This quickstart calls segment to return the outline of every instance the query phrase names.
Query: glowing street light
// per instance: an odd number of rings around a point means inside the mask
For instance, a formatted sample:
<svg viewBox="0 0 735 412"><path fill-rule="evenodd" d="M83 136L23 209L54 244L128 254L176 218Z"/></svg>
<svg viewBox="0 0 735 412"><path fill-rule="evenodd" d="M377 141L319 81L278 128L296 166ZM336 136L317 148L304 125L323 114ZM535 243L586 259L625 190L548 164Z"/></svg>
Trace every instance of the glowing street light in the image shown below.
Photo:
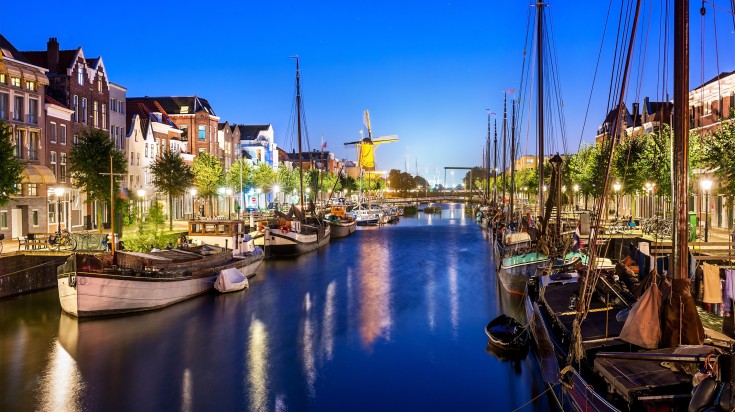
<svg viewBox="0 0 735 412"><path fill-rule="evenodd" d="M622 186L618 183L615 183L613 186L616 196L616 220L618 219L619 213L620 202L619 201L619 192Z"/></svg>
<svg viewBox="0 0 735 412"><path fill-rule="evenodd" d="M64 195L65 191L65 187L58 186L53 189L54 194L56 197L56 205L57 227L57 233L59 233L61 229L61 217L59 213L61 209L60 202L61 204L61 199Z"/></svg>
<svg viewBox="0 0 735 412"><path fill-rule="evenodd" d="M700 183L701 187L705 193L705 209L706 213L705 218L705 242L709 241L708 240L709 218L709 196L713 183L710 179L703 179Z"/></svg>

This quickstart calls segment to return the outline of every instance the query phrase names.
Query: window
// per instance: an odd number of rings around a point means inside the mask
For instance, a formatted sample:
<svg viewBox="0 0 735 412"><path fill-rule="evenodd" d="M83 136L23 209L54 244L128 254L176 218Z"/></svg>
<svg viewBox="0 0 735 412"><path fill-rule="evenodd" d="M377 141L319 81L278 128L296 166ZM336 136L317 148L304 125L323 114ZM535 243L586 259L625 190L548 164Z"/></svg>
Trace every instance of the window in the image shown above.
<svg viewBox="0 0 735 412"><path fill-rule="evenodd" d="M26 185L26 192L27 196L37 196L38 194L38 186L39 185L30 183Z"/></svg>
<svg viewBox="0 0 735 412"><path fill-rule="evenodd" d="M145 153L144 155L147 159L148 155L148 145L146 142L145 147Z"/></svg>
<svg viewBox="0 0 735 412"><path fill-rule="evenodd" d="M93 125L94 127L98 127L99 126L98 121L98 103L99 102L95 101L93 103Z"/></svg>
<svg viewBox="0 0 735 412"><path fill-rule="evenodd" d="M106 127L106 106L107 105L103 104L101 106L101 128L105 129Z"/></svg>
<svg viewBox="0 0 735 412"><path fill-rule="evenodd" d="M7 80L6 79L6 74L4 74L0 73L0 84L5 84Z"/></svg>
<svg viewBox="0 0 735 412"><path fill-rule="evenodd" d="M57 165L57 153L54 151L50 151L50 167L54 175L54 176L58 176Z"/></svg>
<svg viewBox="0 0 735 412"><path fill-rule="evenodd" d="M34 81L28 81L27 80L26 85L27 90L32 91L37 91L37 83Z"/></svg>
<svg viewBox="0 0 735 412"><path fill-rule="evenodd" d="M24 135L24 131L17 128L16 133L15 141L16 149L16 157L20 159L23 159L23 151Z"/></svg>
<svg viewBox="0 0 735 412"><path fill-rule="evenodd" d="M8 212L6 211L0 211L0 229L8 229Z"/></svg>
<svg viewBox="0 0 735 412"><path fill-rule="evenodd" d="M14 96L14 111L13 120L18 121L23 121L24 107L24 101L23 96L19 96L18 95Z"/></svg>
<svg viewBox="0 0 735 412"><path fill-rule="evenodd" d="M60 169L59 174L61 183L65 183L67 181L66 172L67 154L62 152L61 154L60 152Z"/></svg>
<svg viewBox="0 0 735 412"><path fill-rule="evenodd" d="M77 72L77 80L79 85L83 85L84 84L83 73L83 68L80 66L79 65Z"/></svg>
<svg viewBox="0 0 735 412"><path fill-rule="evenodd" d="M708 115L711 114L712 111L711 102L710 103L709 101L704 103L704 115Z"/></svg>
<svg viewBox="0 0 735 412"><path fill-rule="evenodd" d="M133 179L134 179L133 175L130 175L129 178L130 182L129 184L129 188L133 188ZM131 159L132 157L132 152L131 154ZM132 165L132 162L131 163Z"/></svg>
<svg viewBox="0 0 735 412"><path fill-rule="evenodd" d="M75 122L79 122L79 107L78 96L74 94L73 99L73 107L74 111L72 120Z"/></svg>
<svg viewBox="0 0 735 412"><path fill-rule="evenodd" d="M134 154L131 150L130 155L130 165L134 165Z"/></svg>
<svg viewBox="0 0 735 412"><path fill-rule="evenodd" d="M116 112L116 104L115 106L116 100L112 98L111 97L109 103L111 112Z"/></svg>
<svg viewBox="0 0 735 412"><path fill-rule="evenodd" d="M59 142L60 144L65 145L66 145L67 141L67 134L66 125L60 125Z"/></svg>
<svg viewBox="0 0 735 412"><path fill-rule="evenodd" d="M126 113L125 112L125 106L122 101L120 101L118 107L118 112L122 114Z"/></svg>
<svg viewBox="0 0 735 412"><path fill-rule="evenodd" d="M0 119L3 120L8 120L9 110L9 95L5 93L0 93ZM1 81L0 84L2 83Z"/></svg>
<svg viewBox="0 0 735 412"><path fill-rule="evenodd" d="M50 122L49 133L49 139L50 143L56 143L57 141L57 124L53 122Z"/></svg>
<svg viewBox="0 0 735 412"><path fill-rule="evenodd" d="M31 219L32 221L32 225L35 227L39 226L39 214L38 210L33 210L31 215L32 215Z"/></svg>
<svg viewBox="0 0 735 412"><path fill-rule="evenodd" d="M88 119L87 104L87 100L86 98L82 98L82 114L81 112L82 117L81 122L87 124Z"/></svg>
<svg viewBox="0 0 735 412"><path fill-rule="evenodd" d="M29 99L28 116L28 120L26 121L30 124L38 124L38 100L36 99Z"/></svg>
<svg viewBox="0 0 735 412"><path fill-rule="evenodd" d="M98 92L102 92L102 81L101 76L98 78L97 85Z"/></svg>
<svg viewBox="0 0 735 412"><path fill-rule="evenodd" d="M136 165L139 166L140 164L140 152L137 152L136 155L136 161L137 159Z"/></svg>
<svg viewBox="0 0 735 412"><path fill-rule="evenodd" d="M78 135L74 134L73 137L73 143L74 145L78 144Z"/></svg>
<svg viewBox="0 0 735 412"><path fill-rule="evenodd" d="M20 78L16 77L11 77L11 86L18 87L20 88L21 86L21 82Z"/></svg>
<svg viewBox="0 0 735 412"><path fill-rule="evenodd" d="M39 140L39 133L35 131L31 131L29 134L29 160L38 160Z"/></svg>
<svg viewBox="0 0 735 412"><path fill-rule="evenodd" d="M198 136L199 140L206 140L206 129L204 125L200 125L199 127L198 125Z"/></svg>
<svg viewBox="0 0 735 412"><path fill-rule="evenodd" d="M55 214L55 210L56 204L49 203L48 206L48 223L56 223Z"/></svg>

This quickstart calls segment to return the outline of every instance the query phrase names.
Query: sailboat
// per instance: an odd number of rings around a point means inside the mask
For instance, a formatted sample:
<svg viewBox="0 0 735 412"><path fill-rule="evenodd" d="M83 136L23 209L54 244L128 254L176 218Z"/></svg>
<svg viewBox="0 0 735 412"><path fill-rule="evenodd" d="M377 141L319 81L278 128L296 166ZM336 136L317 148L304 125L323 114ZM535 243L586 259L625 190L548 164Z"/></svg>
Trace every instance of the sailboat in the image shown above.
<svg viewBox="0 0 735 412"><path fill-rule="evenodd" d="M640 279L649 285L637 296L624 288L615 276L620 268L598 267L597 231L593 231L590 241L589 265L546 270L534 285L530 283L524 305L529 325L537 350L543 378L564 410L588 411L649 410L732 410L735 405L732 347L735 342L721 334L704 329L689 291L687 206L688 174L688 21L689 9L687 0L674 0L674 81L673 157L672 178L674 185L674 235L669 270L671 280L669 297L663 303L658 284L669 279L653 270ZM628 53L622 71L618 109L618 120L622 114L622 105L641 4L638 0L630 31ZM598 209L604 210L606 189L611 185L609 161ZM609 138L610 154L621 130L619 126Z"/></svg>
<svg viewBox="0 0 735 412"><path fill-rule="evenodd" d="M304 192L302 137L302 116L299 59L295 55L296 67L296 113L299 160L300 198L298 207L292 204L288 214L275 210L275 217L264 222L258 222L257 228L252 234L255 244L263 248L267 257L284 257L298 255L312 251L329 243L331 231L331 225L320 216L316 216L316 208L311 201L307 208L305 201Z"/></svg>

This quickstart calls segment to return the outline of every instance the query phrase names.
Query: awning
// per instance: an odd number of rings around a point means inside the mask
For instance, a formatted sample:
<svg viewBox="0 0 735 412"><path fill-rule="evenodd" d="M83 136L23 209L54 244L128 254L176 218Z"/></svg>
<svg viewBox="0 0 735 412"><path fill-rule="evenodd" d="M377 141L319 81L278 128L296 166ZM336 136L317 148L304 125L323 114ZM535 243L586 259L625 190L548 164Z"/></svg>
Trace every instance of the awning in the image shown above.
<svg viewBox="0 0 735 412"><path fill-rule="evenodd" d="M23 172L21 173L22 183L40 184L49 185L56 184L57 182L56 178L52 171L48 167L40 165L30 164L26 164Z"/></svg>

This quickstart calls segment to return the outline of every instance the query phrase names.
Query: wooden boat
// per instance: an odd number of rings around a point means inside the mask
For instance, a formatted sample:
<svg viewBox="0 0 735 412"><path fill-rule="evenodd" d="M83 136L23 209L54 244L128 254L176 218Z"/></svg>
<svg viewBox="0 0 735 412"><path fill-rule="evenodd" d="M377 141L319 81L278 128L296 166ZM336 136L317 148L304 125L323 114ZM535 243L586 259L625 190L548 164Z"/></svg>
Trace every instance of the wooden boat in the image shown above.
<svg viewBox="0 0 735 412"><path fill-rule="evenodd" d="M243 275L238 269L232 268L221 270L214 284L215 289L220 292L223 293L239 291L249 287L249 284L247 276Z"/></svg>
<svg viewBox="0 0 735 412"><path fill-rule="evenodd" d="M349 236L356 231L357 222L353 216L347 214L345 205L333 205L330 209L330 213L325 216L331 227L331 238L340 238Z"/></svg>
<svg viewBox="0 0 735 412"><path fill-rule="evenodd" d="M526 328L513 318L503 314L501 314L486 325L485 332L488 337L488 342L497 350L507 353L522 353L527 350L530 342L530 337Z"/></svg>
<svg viewBox="0 0 735 412"><path fill-rule="evenodd" d="M222 270L235 269L245 276L253 276L264 257L263 251L257 247L252 253L235 256L231 250L206 245L197 247L168 250L146 253L121 251L114 254L73 254L67 259L66 263L58 268L58 288L61 307L65 312L78 317L106 315L144 311L161 308L212 290L215 280Z"/></svg>

